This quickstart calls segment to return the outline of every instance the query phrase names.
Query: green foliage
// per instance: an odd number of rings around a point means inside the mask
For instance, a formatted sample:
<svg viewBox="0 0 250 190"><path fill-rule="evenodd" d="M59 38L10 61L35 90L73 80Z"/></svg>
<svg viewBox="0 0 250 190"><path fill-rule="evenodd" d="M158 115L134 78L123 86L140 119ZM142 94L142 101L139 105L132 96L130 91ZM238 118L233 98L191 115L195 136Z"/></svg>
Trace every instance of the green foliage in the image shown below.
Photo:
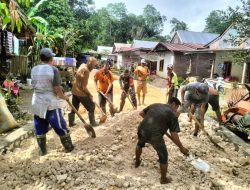
<svg viewBox="0 0 250 190"><path fill-rule="evenodd" d="M151 37L159 35L163 31L164 23L167 20L165 16L161 15L159 11L157 11L155 7L152 5L147 5L144 9L143 14L144 15L142 15L145 21L145 27L144 25L145 33L146 37Z"/></svg>
<svg viewBox="0 0 250 190"><path fill-rule="evenodd" d="M10 112L17 121L29 120L30 119L26 112L23 112L19 106L22 100L20 97L15 97L12 95L8 93L7 92L4 96L7 106Z"/></svg>
<svg viewBox="0 0 250 190"><path fill-rule="evenodd" d="M229 17L225 11L217 10L213 10L206 19L206 25L204 31L208 32L221 34L225 29L229 27L232 22L231 18Z"/></svg>
<svg viewBox="0 0 250 190"><path fill-rule="evenodd" d="M172 29L170 33L172 34L178 30L188 30L188 27L186 23L182 21L180 21L176 18L172 18L170 21L170 22Z"/></svg>

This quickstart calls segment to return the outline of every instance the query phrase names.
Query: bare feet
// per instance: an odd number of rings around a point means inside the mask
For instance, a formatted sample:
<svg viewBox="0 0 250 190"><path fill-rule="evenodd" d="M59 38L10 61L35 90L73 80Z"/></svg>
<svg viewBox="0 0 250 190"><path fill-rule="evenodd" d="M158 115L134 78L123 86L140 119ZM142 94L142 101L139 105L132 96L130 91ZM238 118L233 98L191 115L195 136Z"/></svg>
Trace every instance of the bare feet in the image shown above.
<svg viewBox="0 0 250 190"><path fill-rule="evenodd" d="M171 177L167 177L165 178L160 178L160 183L163 184L171 183L172 179Z"/></svg>
<svg viewBox="0 0 250 190"><path fill-rule="evenodd" d="M141 164L141 160L135 160L135 168L138 168L140 165Z"/></svg>

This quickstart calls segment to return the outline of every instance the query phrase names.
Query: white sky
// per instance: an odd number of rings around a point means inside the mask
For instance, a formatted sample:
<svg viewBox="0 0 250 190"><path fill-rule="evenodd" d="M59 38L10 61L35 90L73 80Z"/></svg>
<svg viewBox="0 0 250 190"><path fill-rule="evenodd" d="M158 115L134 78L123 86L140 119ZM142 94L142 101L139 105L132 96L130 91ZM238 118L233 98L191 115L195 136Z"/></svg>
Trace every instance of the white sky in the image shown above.
<svg viewBox="0 0 250 190"><path fill-rule="evenodd" d="M190 30L200 32L205 28L205 20L209 14L213 10L227 10L228 6L235 7L241 4L239 0L145 0L141 1L137 0L95 0L95 6L96 10L100 8L105 6L110 3L116 3L121 2L125 3L126 7L127 7L128 13L133 13L139 15L143 13L143 8L148 4L152 4L161 14L166 16L167 20L164 28L163 35L166 35L170 33L171 27L169 21L175 16L178 20L186 22Z"/></svg>

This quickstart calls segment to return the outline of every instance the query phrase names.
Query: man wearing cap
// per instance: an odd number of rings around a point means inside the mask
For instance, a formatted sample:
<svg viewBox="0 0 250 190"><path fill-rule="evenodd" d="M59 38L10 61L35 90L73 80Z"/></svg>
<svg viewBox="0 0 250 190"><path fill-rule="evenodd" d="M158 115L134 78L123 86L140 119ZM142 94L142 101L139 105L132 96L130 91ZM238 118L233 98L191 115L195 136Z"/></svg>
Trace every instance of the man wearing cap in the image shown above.
<svg viewBox="0 0 250 190"><path fill-rule="evenodd" d="M173 65L171 64L170 63L167 67L167 94L168 98L167 102L169 102L169 100L173 97L177 97L178 91L178 78L175 72L173 72Z"/></svg>
<svg viewBox="0 0 250 190"><path fill-rule="evenodd" d="M138 75L137 90L137 95L139 103L140 106L141 104L140 98L140 94L141 90L143 94L142 97L142 104L144 105L145 100L145 96L147 92L147 85L146 80L148 75L149 77L150 73L148 67L147 68L145 59L142 59L141 62L141 66L138 66L136 69L134 73Z"/></svg>
<svg viewBox="0 0 250 190"><path fill-rule="evenodd" d="M190 83L181 88L181 94L182 110L179 111L185 112L189 111L190 107L193 106L194 106L195 116L199 122L203 125L204 123L205 108L208 101L209 95L209 89L208 85L200 82L193 82L195 83ZM199 131L199 126L196 122L195 125L194 136L197 136Z"/></svg>
<svg viewBox="0 0 250 190"><path fill-rule="evenodd" d="M91 125L93 126L97 126L95 119L94 110L95 112L95 104L93 101L93 97L87 87L90 72L92 71L97 63L97 62L96 58L90 57L88 58L87 59L87 64L81 64L77 70L75 77L75 81L73 82L72 93L72 103L78 111L80 103L85 107L88 112L89 120ZM71 126L75 125L74 120L75 122L75 113L72 109L71 113L68 114L69 126Z"/></svg>
<svg viewBox="0 0 250 190"><path fill-rule="evenodd" d="M120 75L119 81L122 92L121 97L120 109L119 111L120 113L123 109L125 102L125 100L128 94L129 94L134 108L136 109L137 108L137 104L135 92L134 85L134 80L132 76L130 76L129 71L128 69L125 69L124 73Z"/></svg>
<svg viewBox="0 0 250 190"><path fill-rule="evenodd" d="M64 147L66 152L71 152L74 148L70 136L68 132L67 126L62 114L60 107L60 99L68 100L68 97L64 95L61 86L61 80L59 72L57 68L53 66L53 57L56 55L48 48L42 48L40 54L41 64L38 65L32 68L31 72L32 86L34 90L32 101L32 108L34 115L34 121L35 133L40 151L40 155L44 155L47 153L46 144L46 134L49 130L49 123L60 138L61 142Z"/></svg>
<svg viewBox="0 0 250 190"><path fill-rule="evenodd" d="M95 85L97 92L101 91L109 100L113 101L113 89L112 91L113 84L113 80L114 80L112 72L109 69L109 63L107 62L105 62L102 69L101 69L95 74L94 79ZM106 98L100 93L98 93L99 104L104 113L106 113ZM111 116L114 116L115 112L115 111L112 105L110 103L109 105L109 109Z"/></svg>

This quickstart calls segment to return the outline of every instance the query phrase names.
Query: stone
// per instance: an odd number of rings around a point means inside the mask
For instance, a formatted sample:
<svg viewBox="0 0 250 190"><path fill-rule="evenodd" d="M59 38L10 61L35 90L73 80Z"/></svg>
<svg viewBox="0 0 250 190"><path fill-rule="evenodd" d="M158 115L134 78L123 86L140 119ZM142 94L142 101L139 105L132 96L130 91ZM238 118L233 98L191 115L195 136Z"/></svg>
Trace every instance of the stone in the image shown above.
<svg viewBox="0 0 250 190"><path fill-rule="evenodd" d="M56 178L59 183L60 183L64 182L67 178L67 174L62 174L64 175L57 175Z"/></svg>
<svg viewBox="0 0 250 190"><path fill-rule="evenodd" d="M116 132L118 132L118 133L122 131L122 129L118 127L117 129L116 127Z"/></svg>
<svg viewBox="0 0 250 190"><path fill-rule="evenodd" d="M124 182L123 185L124 188L128 188L130 185L130 183L128 182Z"/></svg>

